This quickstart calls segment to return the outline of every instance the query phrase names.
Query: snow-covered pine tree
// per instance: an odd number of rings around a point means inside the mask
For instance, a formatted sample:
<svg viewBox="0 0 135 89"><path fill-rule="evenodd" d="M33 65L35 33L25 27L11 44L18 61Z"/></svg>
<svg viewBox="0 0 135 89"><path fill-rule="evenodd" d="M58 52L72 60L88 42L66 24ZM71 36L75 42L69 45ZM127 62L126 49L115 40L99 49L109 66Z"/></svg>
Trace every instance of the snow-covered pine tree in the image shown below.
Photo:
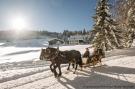
<svg viewBox="0 0 135 89"><path fill-rule="evenodd" d="M120 30L116 29L116 22L112 19L110 9L110 5L108 4L108 0L99 0L98 4L96 8L96 13L94 17L93 16L95 23L94 27L93 32L95 35L94 39L93 40L93 46L96 48L100 48L104 50L109 50L120 47L120 38L119 40L120 36L119 38L120 34Z"/></svg>
<svg viewBox="0 0 135 89"><path fill-rule="evenodd" d="M116 6L116 10L117 14L116 12L116 18L115 16L117 23L118 23L120 28L123 32L124 37L123 42L123 46L126 47L131 47L131 46L133 42L134 37L135 25L135 0L114 0L116 1L115 8Z"/></svg>
<svg viewBox="0 0 135 89"><path fill-rule="evenodd" d="M133 42L135 29L135 0L127 0L127 3L129 7L128 13L127 17L128 15L127 27L128 25L127 33L128 31L128 42L127 40L128 47L132 47L131 46Z"/></svg>

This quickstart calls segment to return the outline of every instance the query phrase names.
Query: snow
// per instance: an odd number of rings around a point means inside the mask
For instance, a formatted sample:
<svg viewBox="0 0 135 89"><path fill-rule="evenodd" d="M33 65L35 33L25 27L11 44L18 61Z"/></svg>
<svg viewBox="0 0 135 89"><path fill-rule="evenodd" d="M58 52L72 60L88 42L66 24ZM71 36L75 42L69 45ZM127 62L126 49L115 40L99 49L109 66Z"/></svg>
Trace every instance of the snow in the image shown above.
<svg viewBox="0 0 135 89"><path fill-rule="evenodd" d="M48 46L48 39L50 38L45 38L43 39L28 39L16 40L18 39L14 40L5 42L1 42L0 45L0 46L5 47L13 46L14 47L26 47L24 48L29 47L43 47Z"/></svg>
<svg viewBox="0 0 135 89"><path fill-rule="evenodd" d="M11 45L13 46L1 46L0 49L0 89L135 89L135 47L123 49L114 49L116 50L106 52L106 58L102 59L102 66L97 65L97 67L96 68L90 67L83 68L83 71L80 71L80 67L78 70L76 74L73 74L74 69L73 71L72 67L70 71L66 71L67 65L62 65L62 76L59 78L55 78L52 72L50 71L49 66L50 62L43 61L39 61L40 49L42 48L37 46L37 47L34 46L28 47L15 46ZM78 50L83 54L85 50L85 48L90 47L90 45L73 45L71 46L60 46L60 50L69 50L73 49ZM92 48L91 48L90 49L91 54L93 50ZM44 48L46 47L45 45Z"/></svg>
<svg viewBox="0 0 135 89"><path fill-rule="evenodd" d="M27 48L23 48L9 47L3 47L5 48L0 48L1 52L0 53L0 63L11 62L17 62L21 61L32 60L38 58L40 53L40 48L29 48L31 47Z"/></svg>
<svg viewBox="0 0 135 89"><path fill-rule="evenodd" d="M40 55L41 47L34 47L36 46L32 47L34 46L28 47L19 47L13 46L10 46L6 47L0 47L0 65L1 63L12 62L17 62L24 61L28 61L32 60L30 61L38 60ZM61 45L60 50L70 50L74 49L79 51L83 54L85 50L85 48L91 46L89 45L76 45L72 46L62 46ZM22 43L17 43L17 45L23 44L23 46L28 45L27 41L26 43L20 42ZM45 46L41 48L45 48L48 46ZM35 43L34 41L33 45ZM89 50L92 51L92 49Z"/></svg>
<svg viewBox="0 0 135 89"><path fill-rule="evenodd" d="M0 43L0 46L6 44L4 43Z"/></svg>

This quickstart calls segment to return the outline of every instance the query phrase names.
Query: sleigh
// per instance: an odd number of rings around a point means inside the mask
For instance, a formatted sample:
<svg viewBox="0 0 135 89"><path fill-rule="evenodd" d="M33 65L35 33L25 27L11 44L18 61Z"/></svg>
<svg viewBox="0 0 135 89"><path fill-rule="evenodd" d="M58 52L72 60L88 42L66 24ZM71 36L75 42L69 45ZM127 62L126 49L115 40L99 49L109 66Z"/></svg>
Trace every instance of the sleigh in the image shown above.
<svg viewBox="0 0 135 89"><path fill-rule="evenodd" d="M93 66L94 68L99 62L101 65L101 58L100 58L96 56L93 56L89 57L83 57L82 60L83 67L89 67Z"/></svg>

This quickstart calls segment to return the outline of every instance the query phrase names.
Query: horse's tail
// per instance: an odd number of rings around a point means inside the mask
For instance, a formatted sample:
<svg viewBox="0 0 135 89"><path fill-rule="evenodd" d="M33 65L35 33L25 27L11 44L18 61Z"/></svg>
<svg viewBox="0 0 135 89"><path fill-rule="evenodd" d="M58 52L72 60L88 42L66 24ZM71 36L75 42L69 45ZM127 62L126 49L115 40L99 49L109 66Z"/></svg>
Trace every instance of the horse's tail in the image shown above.
<svg viewBox="0 0 135 89"><path fill-rule="evenodd" d="M81 68L83 64L82 61L82 57L80 55L79 59L79 63L78 63Z"/></svg>

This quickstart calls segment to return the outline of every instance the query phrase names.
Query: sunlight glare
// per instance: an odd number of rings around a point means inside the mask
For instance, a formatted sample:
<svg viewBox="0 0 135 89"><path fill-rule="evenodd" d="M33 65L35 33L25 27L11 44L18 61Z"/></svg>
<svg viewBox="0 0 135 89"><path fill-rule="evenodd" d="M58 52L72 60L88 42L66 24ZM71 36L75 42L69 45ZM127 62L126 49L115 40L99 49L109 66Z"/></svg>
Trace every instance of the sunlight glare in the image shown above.
<svg viewBox="0 0 135 89"><path fill-rule="evenodd" d="M13 29L16 30L22 30L26 29L28 24L27 25L26 19L21 16L17 16L19 17L13 17L11 20L11 24Z"/></svg>

